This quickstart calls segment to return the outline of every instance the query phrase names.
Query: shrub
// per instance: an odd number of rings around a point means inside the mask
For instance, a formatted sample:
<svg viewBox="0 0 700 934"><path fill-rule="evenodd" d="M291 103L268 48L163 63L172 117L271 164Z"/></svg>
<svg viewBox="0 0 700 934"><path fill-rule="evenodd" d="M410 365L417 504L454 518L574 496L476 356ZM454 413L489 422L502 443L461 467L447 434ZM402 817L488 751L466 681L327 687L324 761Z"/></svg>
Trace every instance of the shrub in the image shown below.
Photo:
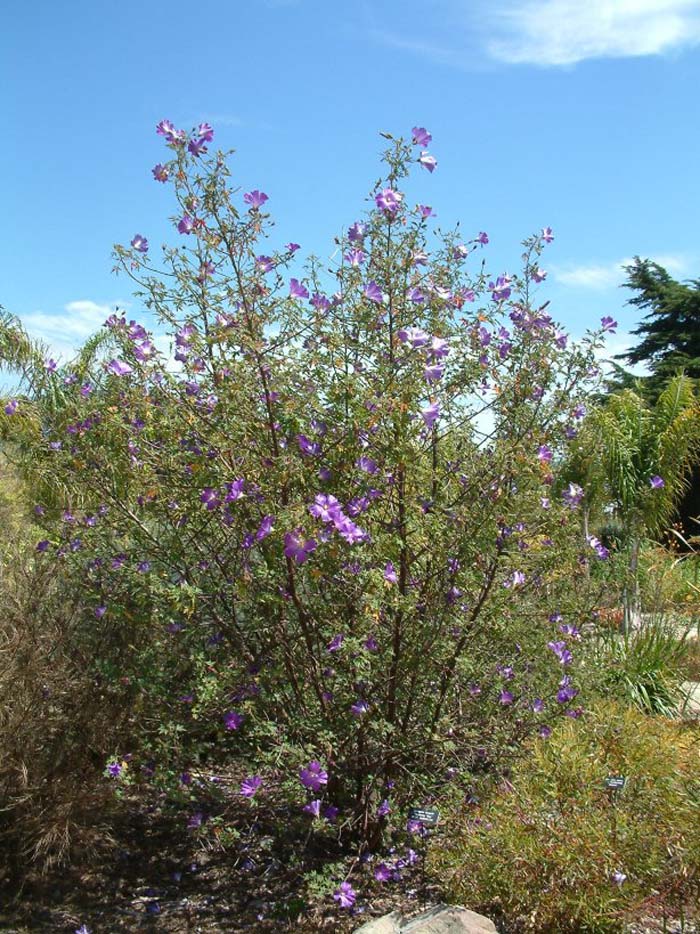
<svg viewBox="0 0 700 934"><path fill-rule="evenodd" d="M512 776L489 801L466 812L461 806L447 819L451 835L434 848L430 864L453 899L503 916L509 930L548 932L621 932L626 921L653 910L677 911L684 903L693 905L700 890L700 841L697 830L700 783L698 772L700 737L694 728L606 703L591 710L580 721L559 723L548 741L535 740L517 765ZM623 775L627 779L623 792L607 792L604 779L611 775Z"/></svg>
<svg viewBox="0 0 700 934"><path fill-rule="evenodd" d="M558 465L584 414L581 395L596 376L595 353L610 320L575 346L533 297L550 228L524 242L523 274L492 276L467 261L489 238L431 231L429 206L410 207L408 190L400 189L415 162L435 168L407 142L389 137L385 177L371 192L372 211L339 236L336 262L298 264L296 244L265 246L272 229L263 191L236 192L223 153L207 154L213 130L202 124L189 139L165 120L159 127L173 158L153 170L156 180L173 185L179 245L163 248L159 266L142 234L114 250L118 269L132 277L147 311L171 335L174 360L162 355L146 326L115 313L105 324L114 355L100 358L96 340L74 365L39 367L27 392L5 406L7 425L31 421L39 430L17 434L25 475L41 483L44 531L37 547L46 562L81 590L85 608L86 662L103 683L128 682L138 698L138 724L126 752L158 783L198 760L234 757L255 773L273 770L299 808L311 795L342 809L341 829L371 842L410 798L432 794L448 774L497 768L523 738L563 714L578 716L576 638L595 600L585 568L604 556L599 542L585 540L576 508L584 491L557 481Z"/></svg>
<svg viewBox="0 0 700 934"><path fill-rule="evenodd" d="M6 856L8 869L18 870L34 861L47 866L63 861L75 847L90 847L100 839L96 829L103 821L111 796L101 777L107 755L130 734L133 703L124 685L99 678L91 663L91 648L97 648L79 593L55 575L51 564L40 562L21 540L4 546L0 558L0 843ZM117 658L116 646L111 646L113 658Z"/></svg>

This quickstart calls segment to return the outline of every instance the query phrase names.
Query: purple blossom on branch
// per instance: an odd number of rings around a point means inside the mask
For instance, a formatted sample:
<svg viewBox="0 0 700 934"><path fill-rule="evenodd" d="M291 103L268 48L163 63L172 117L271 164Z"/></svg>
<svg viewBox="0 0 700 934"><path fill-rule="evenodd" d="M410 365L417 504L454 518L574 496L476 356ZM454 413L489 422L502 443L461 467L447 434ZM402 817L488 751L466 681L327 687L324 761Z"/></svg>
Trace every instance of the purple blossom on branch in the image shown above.
<svg viewBox="0 0 700 934"><path fill-rule="evenodd" d="M244 202L249 205L251 210L259 210L265 203L269 199L267 194L256 189L250 192L244 194Z"/></svg>
<svg viewBox="0 0 700 934"><path fill-rule="evenodd" d="M382 303L384 299L384 296L377 283L372 280L364 287L363 293L366 298L376 303Z"/></svg>
<svg viewBox="0 0 700 934"><path fill-rule="evenodd" d="M356 900L356 893L352 886L347 882L342 882L334 892L333 897L339 904L340 908L351 908L354 904Z"/></svg>
<svg viewBox="0 0 700 934"><path fill-rule="evenodd" d="M286 557L294 559L298 564L303 564L317 547L317 543L315 539L304 540L298 533L291 533L287 532L284 537L284 553Z"/></svg>
<svg viewBox="0 0 700 934"><path fill-rule="evenodd" d="M263 783L261 776L252 776L243 780L240 787L240 794L245 797L249 798L253 798L262 785Z"/></svg>
<svg viewBox="0 0 700 934"><path fill-rule="evenodd" d="M394 215L398 210L403 197L401 193L389 188L385 188L375 196L375 203L379 209L389 215Z"/></svg>
<svg viewBox="0 0 700 934"><path fill-rule="evenodd" d="M418 162L431 173L433 172L437 165L437 160L428 151L422 151L419 157Z"/></svg>
<svg viewBox="0 0 700 934"><path fill-rule="evenodd" d="M107 370L111 373L117 376L124 376L133 372L133 368L123 360L113 358L107 366Z"/></svg>
<svg viewBox="0 0 700 934"><path fill-rule="evenodd" d="M432 135L423 127L413 127L412 132L412 140L413 144L422 147L427 147L432 140Z"/></svg>
<svg viewBox="0 0 700 934"><path fill-rule="evenodd" d="M290 279L289 293L290 297L295 298L305 299L309 298L309 291L295 278Z"/></svg>
<svg viewBox="0 0 700 934"><path fill-rule="evenodd" d="M299 776L301 784L306 788L314 792L318 792L328 781L328 773L323 768L318 760L311 760L305 768L300 769Z"/></svg>
<svg viewBox="0 0 700 934"><path fill-rule="evenodd" d="M224 715L224 725L227 730L238 730L244 721L245 717L246 716L235 711L230 711Z"/></svg>

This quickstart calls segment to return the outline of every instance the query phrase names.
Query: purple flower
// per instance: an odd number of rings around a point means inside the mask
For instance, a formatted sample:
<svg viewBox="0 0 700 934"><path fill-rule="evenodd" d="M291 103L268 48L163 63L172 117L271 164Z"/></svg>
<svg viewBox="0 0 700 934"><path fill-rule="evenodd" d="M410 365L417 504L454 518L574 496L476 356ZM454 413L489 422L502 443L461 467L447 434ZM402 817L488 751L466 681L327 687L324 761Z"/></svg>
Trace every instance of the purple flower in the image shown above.
<svg viewBox="0 0 700 934"><path fill-rule="evenodd" d="M369 705L366 701L362 699L358 699L350 708L351 713L356 717L360 717L364 715L369 709Z"/></svg>
<svg viewBox="0 0 700 934"><path fill-rule="evenodd" d="M409 327L404 329L400 329L397 333L399 340L403 343L408 343L415 349L424 346L430 342L430 337L423 329L416 327Z"/></svg>
<svg viewBox="0 0 700 934"><path fill-rule="evenodd" d="M221 504L221 500L218 493L215 489L207 487L200 493L200 501L205 505L207 510L210 511L216 510Z"/></svg>
<svg viewBox="0 0 700 934"><path fill-rule="evenodd" d="M431 341L430 347L428 351L428 355L432 360L442 359L448 356L450 349L448 341L446 339L434 336Z"/></svg>
<svg viewBox="0 0 700 934"><path fill-rule="evenodd" d="M625 882L627 878L626 874L618 870L617 870L612 873L611 878L615 885L621 886Z"/></svg>
<svg viewBox="0 0 700 934"><path fill-rule="evenodd" d="M393 564L390 560L385 566L384 575L384 579L388 582L394 584L398 582L398 577L395 569Z"/></svg>
<svg viewBox="0 0 700 934"><path fill-rule="evenodd" d="M256 264L262 273L266 273L271 271L274 267L274 262L270 256L261 255L256 258Z"/></svg>
<svg viewBox="0 0 700 934"><path fill-rule="evenodd" d="M538 459L543 463L550 463L552 459L553 455L551 450L548 445L544 444L538 448Z"/></svg>
<svg viewBox="0 0 700 934"><path fill-rule="evenodd" d="M230 711L224 715L224 725L227 730L238 730L242 724L246 716L235 711Z"/></svg>
<svg viewBox="0 0 700 934"><path fill-rule="evenodd" d="M339 808L333 805L329 805L324 808L323 815L326 820L331 823L335 821L339 813Z"/></svg>
<svg viewBox="0 0 700 934"><path fill-rule="evenodd" d="M240 787L240 794L245 797L249 798L253 798L262 785L263 783L261 776L252 776L243 780Z"/></svg>
<svg viewBox="0 0 700 934"><path fill-rule="evenodd" d="M432 135L423 127L413 127L412 132L412 140L413 144L423 147L427 147L432 140Z"/></svg>
<svg viewBox="0 0 700 934"><path fill-rule="evenodd" d="M213 139L214 131L210 124L204 122L199 125L196 131L196 134L199 139L205 142L211 142Z"/></svg>
<svg viewBox="0 0 700 934"><path fill-rule="evenodd" d="M310 301L311 305L318 311L324 314L330 309L331 303L327 297L315 292Z"/></svg>
<svg viewBox="0 0 700 934"><path fill-rule="evenodd" d="M113 777L117 777L122 773L123 767L121 763L115 760L107 764L107 771L109 775Z"/></svg>
<svg viewBox="0 0 700 934"><path fill-rule="evenodd" d="M562 494L563 501L571 508L576 508L584 497L584 490L577 484L573 483L569 483L569 484Z"/></svg>
<svg viewBox="0 0 700 934"><path fill-rule="evenodd" d="M514 699L514 695L510 691L503 689L500 693L500 704L506 706L512 704Z"/></svg>
<svg viewBox="0 0 700 934"><path fill-rule="evenodd" d="M432 384L438 381L443 377L445 369L444 365L438 364L426 366L424 373L424 378L428 384Z"/></svg>
<svg viewBox="0 0 700 934"><path fill-rule="evenodd" d="M367 229L367 224L360 222L355 222L348 228L348 239L353 243L362 241L366 235Z"/></svg>
<svg viewBox="0 0 700 934"><path fill-rule="evenodd" d="M258 210L268 199L268 195L256 189L250 192L244 194L244 200L246 204L250 205L251 210Z"/></svg>
<svg viewBox="0 0 700 934"><path fill-rule="evenodd" d="M363 454L356 462L357 467L365 472L373 475L377 473L379 469L377 463L371 458Z"/></svg>
<svg viewBox="0 0 700 934"><path fill-rule="evenodd" d="M131 246L137 251L145 254L148 250L148 240L140 234L136 234L131 241Z"/></svg>
<svg viewBox="0 0 700 934"><path fill-rule="evenodd" d="M158 182L167 182L169 173L165 166L159 162L158 165L154 165L151 171L153 174L153 178Z"/></svg>
<svg viewBox="0 0 700 934"><path fill-rule="evenodd" d="M578 694L578 690L571 686L571 679L566 675L559 684L559 689L556 696L557 702L560 704L565 704L570 702Z"/></svg>
<svg viewBox="0 0 700 934"><path fill-rule="evenodd" d="M291 533L287 532L284 537L284 553L286 557L295 559L298 564L303 564L317 547L317 542L313 539L305 540L296 533Z"/></svg>
<svg viewBox="0 0 700 934"><path fill-rule="evenodd" d="M308 803L302 808L305 813L311 814L314 818L318 818L320 815L321 805L321 801L319 798Z"/></svg>
<svg viewBox="0 0 700 934"><path fill-rule="evenodd" d="M606 316L601 319L601 325L603 332L607 332L614 333L615 329L617 328L618 324L611 316Z"/></svg>
<svg viewBox="0 0 700 934"><path fill-rule="evenodd" d="M176 129L170 121L164 119L157 124L156 129L157 134L163 136L168 143L184 142L185 136L184 131Z"/></svg>
<svg viewBox="0 0 700 934"><path fill-rule="evenodd" d="M354 267L358 267L364 263L366 259L366 254L360 249L353 249L344 256L345 261Z"/></svg>
<svg viewBox="0 0 700 934"><path fill-rule="evenodd" d="M385 188L375 196L375 203L379 209L390 215L394 215L398 211L401 201L404 199L402 194L390 188Z"/></svg>
<svg viewBox="0 0 700 934"><path fill-rule="evenodd" d="M354 905L356 898L356 892L348 882L342 882L333 895L334 900L336 900L341 908L349 908Z"/></svg>
<svg viewBox="0 0 700 934"><path fill-rule="evenodd" d="M294 242L290 242L285 245L285 250L292 254L300 249L300 244Z"/></svg>
<svg viewBox="0 0 700 934"><path fill-rule="evenodd" d="M492 291L492 298L495 302L507 300L511 294L510 282L512 278L506 275L502 275L497 278L495 283L490 281L489 287Z"/></svg>
<svg viewBox="0 0 700 934"><path fill-rule="evenodd" d="M321 453L321 446L319 442L312 442L304 435L298 435L297 440L301 453L307 456L316 456Z"/></svg>
<svg viewBox="0 0 700 934"><path fill-rule="evenodd" d="M300 769L299 776L301 784L306 788L314 792L318 792L328 781L328 774L317 760L311 760L305 768Z"/></svg>
<svg viewBox="0 0 700 934"><path fill-rule="evenodd" d="M94 612L96 619L101 619L105 614L107 610L107 606L102 605L95 608Z"/></svg>
<svg viewBox="0 0 700 934"><path fill-rule="evenodd" d="M651 489L660 489L665 486L665 482L663 478L659 475L655 475L650 477L649 481Z"/></svg>
<svg viewBox="0 0 700 934"><path fill-rule="evenodd" d="M108 371L117 376L124 376L133 372L133 368L123 360L113 358L107 366Z"/></svg>
<svg viewBox="0 0 700 934"><path fill-rule="evenodd" d="M14 415L17 409L18 405L18 400L14 399L9 401L7 405L3 408L6 415L10 416Z"/></svg>
<svg viewBox="0 0 700 934"><path fill-rule="evenodd" d="M386 864L382 862L376 868L374 872L374 877L377 881L381 882L385 882L391 880L392 872Z"/></svg>
<svg viewBox="0 0 700 934"><path fill-rule="evenodd" d="M274 529L274 525L275 517L272 515L266 515L261 522L255 534L255 541L261 541L269 535Z"/></svg>
<svg viewBox="0 0 700 934"><path fill-rule="evenodd" d="M424 409L420 413L427 427L431 430L440 416L440 406L438 401L432 403Z"/></svg>
<svg viewBox="0 0 700 934"><path fill-rule="evenodd" d="M379 806L377 812L377 816L382 817L386 816L390 813L391 809L388 799L384 799Z"/></svg>
<svg viewBox="0 0 700 934"><path fill-rule="evenodd" d="M309 512L315 517L320 519L324 522L328 522L335 521L342 513L338 500L333 496L329 494L317 494L313 503L309 508Z"/></svg>
<svg viewBox="0 0 700 934"><path fill-rule="evenodd" d="M204 814L199 811L195 811L189 818L187 824L188 829L197 829L203 825L204 819Z"/></svg>
<svg viewBox="0 0 700 934"><path fill-rule="evenodd" d="M489 238L487 233L482 231L478 235L476 239L479 244L483 245L487 245L489 242Z"/></svg>
<svg viewBox="0 0 700 934"><path fill-rule="evenodd" d="M204 138L193 138L189 141L187 149L193 156L198 157L203 153L207 153L207 149Z"/></svg>
<svg viewBox="0 0 700 934"><path fill-rule="evenodd" d="M309 292L297 279L293 278L290 281L289 293L290 297L304 299L309 298Z"/></svg>
<svg viewBox="0 0 700 934"><path fill-rule="evenodd" d="M178 223L177 228L180 233L187 235L191 234L194 227L194 220L189 214L185 214Z"/></svg>
<svg viewBox="0 0 700 934"><path fill-rule="evenodd" d="M227 503L234 502L241 498L244 494L245 478L239 478L227 484L227 491L225 499Z"/></svg>
<svg viewBox="0 0 700 934"><path fill-rule="evenodd" d="M431 173L433 172L437 165L437 161L428 151L422 151L419 157L418 162Z"/></svg>
<svg viewBox="0 0 700 934"><path fill-rule="evenodd" d="M42 540L37 543L36 547L36 551L40 553L44 553L48 551L50 544L48 540Z"/></svg>
<svg viewBox="0 0 700 934"><path fill-rule="evenodd" d="M568 648L565 641L561 640L559 641L551 641L547 643L547 647L554 653L562 665L569 665L573 659L572 654Z"/></svg>
<svg viewBox="0 0 700 934"><path fill-rule="evenodd" d="M546 243L551 243L554 238L553 233L551 227L543 227L541 235L541 239Z"/></svg>
<svg viewBox="0 0 700 934"><path fill-rule="evenodd" d="M371 280L364 288L363 293L366 298L376 303L382 303L384 299L383 293L375 281Z"/></svg>
<svg viewBox="0 0 700 934"><path fill-rule="evenodd" d="M344 634L336 634L331 641L327 644L327 652L333 653L339 651L344 641Z"/></svg>
<svg viewBox="0 0 700 934"><path fill-rule="evenodd" d="M86 924L82 924L79 928L75 930L75 934L92 934L91 929L87 927L87 925Z"/></svg>
<svg viewBox="0 0 700 934"><path fill-rule="evenodd" d="M538 267L536 267L532 272L532 278L535 283L540 283L545 280L547 276L547 272Z"/></svg>

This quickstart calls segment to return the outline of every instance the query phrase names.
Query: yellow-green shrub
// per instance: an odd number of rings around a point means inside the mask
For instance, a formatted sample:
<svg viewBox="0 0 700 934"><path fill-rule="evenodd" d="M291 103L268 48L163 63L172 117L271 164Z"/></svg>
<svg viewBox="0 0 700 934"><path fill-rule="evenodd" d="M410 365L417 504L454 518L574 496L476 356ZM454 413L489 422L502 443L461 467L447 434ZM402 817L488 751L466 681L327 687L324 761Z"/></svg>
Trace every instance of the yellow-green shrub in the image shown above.
<svg viewBox="0 0 700 934"><path fill-rule="evenodd" d="M696 727L649 716L607 703L588 713L584 719L560 724L549 739L535 741L506 784L481 807L462 809L448 819L449 837L435 846L431 859L432 869L443 881L451 899L502 917L510 930L545 932L614 932L622 929L626 920L653 908L674 912L684 904L697 904L700 890L700 736ZM627 782L623 792L608 793L604 780L610 775L626 775Z"/></svg>

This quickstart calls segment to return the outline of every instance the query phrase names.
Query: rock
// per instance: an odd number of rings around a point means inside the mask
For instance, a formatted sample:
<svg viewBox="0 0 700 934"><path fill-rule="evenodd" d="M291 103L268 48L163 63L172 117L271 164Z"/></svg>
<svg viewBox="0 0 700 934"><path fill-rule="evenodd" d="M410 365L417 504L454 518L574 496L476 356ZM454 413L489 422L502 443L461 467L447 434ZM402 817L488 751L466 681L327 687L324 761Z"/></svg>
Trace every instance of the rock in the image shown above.
<svg viewBox="0 0 700 934"><path fill-rule="evenodd" d="M393 912L378 919L368 922L356 930L355 934L407 934L497 934L497 929L489 919L482 915L458 906L438 905L405 922L399 912Z"/></svg>
<svg viewBox="0 0 700 934"><path fill-rule="evenodd" d="M355 934L398 934L401 930L400 926L402 918L400 912L396 911L363 924L360 928L356 929Z"/></svg>

